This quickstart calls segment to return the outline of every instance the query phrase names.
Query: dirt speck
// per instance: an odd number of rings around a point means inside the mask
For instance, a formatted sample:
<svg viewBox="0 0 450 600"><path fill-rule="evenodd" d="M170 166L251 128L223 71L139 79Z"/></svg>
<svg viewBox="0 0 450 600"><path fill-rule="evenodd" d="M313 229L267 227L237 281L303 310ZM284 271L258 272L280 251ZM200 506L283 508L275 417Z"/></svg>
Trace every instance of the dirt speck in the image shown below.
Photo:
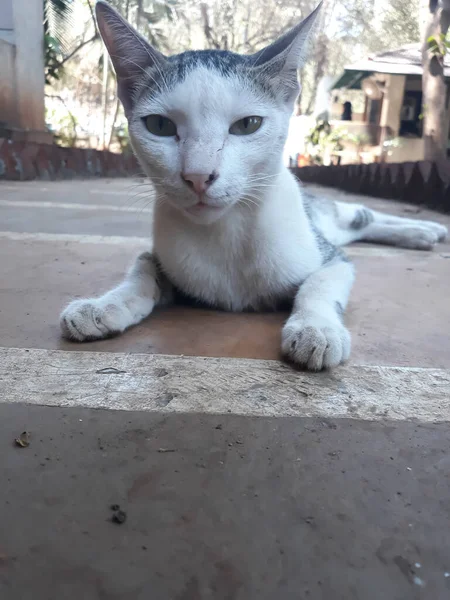
<svg viewBox="0 0 450 600"><path fill-rule="evenodd" d="M121 510L118 510L113 513L111 520L112 522L118 524L122 524L126 521L127 517L127 515L125 511Z"/></svg>

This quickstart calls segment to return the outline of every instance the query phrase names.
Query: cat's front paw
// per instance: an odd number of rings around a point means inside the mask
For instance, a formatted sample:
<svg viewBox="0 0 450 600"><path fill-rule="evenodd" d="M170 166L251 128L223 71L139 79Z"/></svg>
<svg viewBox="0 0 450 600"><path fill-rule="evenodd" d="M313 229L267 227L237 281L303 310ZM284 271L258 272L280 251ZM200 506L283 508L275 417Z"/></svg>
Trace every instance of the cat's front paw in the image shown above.
<svg viewBox="0 0 450 600"><path fill-rule="evenodd" d="M291 361L310 370L316 371L337 366L349 358L351 346L351 338L349 332L339 320L329 320L316 317L296 320L289 320L282 330L282 352Z"/></svg>
<svg viewBox="0 0 450 600"><path fill-rule="evenodd" d="M62 333L65 338L81 342L87 341L91 341L108 337L121 332L127 327L129 319L127 314L126 308L110 302L106 303L99 299L91 299L87 300L76 300L70 303L62 313L60 318L60 322Z"/></svg>

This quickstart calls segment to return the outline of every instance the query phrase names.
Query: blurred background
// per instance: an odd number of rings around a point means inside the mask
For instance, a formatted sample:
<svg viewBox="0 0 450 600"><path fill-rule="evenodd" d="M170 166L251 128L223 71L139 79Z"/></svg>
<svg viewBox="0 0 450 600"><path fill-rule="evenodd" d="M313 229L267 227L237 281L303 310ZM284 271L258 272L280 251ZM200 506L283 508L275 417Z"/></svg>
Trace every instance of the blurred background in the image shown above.
<svg viewBox="0 0 450 600"><path fill-rule="evenodd" d="M442 72L440 91L429 91L432 96L447 90L448 74L446 29L435 20L440 2L417 0L325 0L319 28L310 50L309 59L299 74L303 88L297 99L284 160L292 165L419 161L447 156L449 113L447 100L434 115L426 113L435 110L434 102L425 99L423 62L435 59ZM21 139L27 130L27 140L56 143L61 146L125 152L128 147L127 124L116 94L115 75L101 41L94 19L94 0L2 0L0 8L0 125L0 136ZM252 53L269 43L311 12L317 4L316 0L232 0L111 0L111 4L158 49L167 54L177 53L187 49L223 48L241 53ZM445 130L438 149L432 144L427 150L426 119ZM424 41L430 53L424 57L422 50Z"/></svg>

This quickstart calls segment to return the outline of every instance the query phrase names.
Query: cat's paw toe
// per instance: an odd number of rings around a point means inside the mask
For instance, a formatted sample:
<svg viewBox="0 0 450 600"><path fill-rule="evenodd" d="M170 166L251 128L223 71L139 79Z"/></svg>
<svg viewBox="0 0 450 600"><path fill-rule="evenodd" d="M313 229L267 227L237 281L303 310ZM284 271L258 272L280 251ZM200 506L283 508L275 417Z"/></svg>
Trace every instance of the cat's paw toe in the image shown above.
<svg viewBox="0 0 450 600"><path fill-rule="evenodd" d="M312 371L317 371L335 367L349 358L351 346L351 339L348 330L340 323L319 323L298 322L285 324L282 334L282 352L291 361Z"/></svg>
<svg viewBox="0 0 450 600"><path fill-rule="evenodd" d="M70 303L66 309L62 312L60 319L61 330L64 337L73 340L82 342L105 338L120 332L125 329L123 310L118 306L111 303L103 306L100 300L95 299L90 300L76 300Z"/></svg>
<svg viewBox="0 0 450 600"><path fill-rule="evenodd" d="M406 231L405 242L404 247L419 250L424 250L428 251L433 249L438 242L439 238L437 231L428 228L418 227L416 228L411 228Z"/></svg>
<svg viewBox="0 0 450 600"><path fill-rule="evenodd" d="M448 235L448 231L447 227L436 222L432 221L425 221L420 223L420 226L432 233L436 236L438 242L444 242Z"/></svg>
<svg viewBox="0 0 450 600"><path fill-rule="evenodd" d="M448 235L448 231L447 227L444 226L437 223L435 223L436 230L438 237L438 242L443 242L447 239Z"/></svg>

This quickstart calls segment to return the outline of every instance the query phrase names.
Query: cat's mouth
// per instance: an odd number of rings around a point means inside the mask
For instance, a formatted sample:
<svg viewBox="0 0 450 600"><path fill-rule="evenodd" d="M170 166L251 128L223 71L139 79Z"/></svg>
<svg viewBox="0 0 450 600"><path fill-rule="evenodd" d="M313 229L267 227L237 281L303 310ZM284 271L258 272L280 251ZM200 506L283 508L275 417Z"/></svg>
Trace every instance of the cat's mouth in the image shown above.
<svg viewBox="0 0 450 600"><path fill-rule="evenodd" d="M185 208L183 210L187 218L195 223L202 224L210 224L221 218L226 211L228 207L227 205L223 205L217 206L201 200L195 204Z"/></svg>
<svg viewBox="0 0 450 600"><path fill-rule="evenodd" d="M192 214L197 214L208 211L208 210L219 211L223 209L225 207L221 206L216 206L206 203L202 201L200 201L184 210L189 213Z"/></svg>

